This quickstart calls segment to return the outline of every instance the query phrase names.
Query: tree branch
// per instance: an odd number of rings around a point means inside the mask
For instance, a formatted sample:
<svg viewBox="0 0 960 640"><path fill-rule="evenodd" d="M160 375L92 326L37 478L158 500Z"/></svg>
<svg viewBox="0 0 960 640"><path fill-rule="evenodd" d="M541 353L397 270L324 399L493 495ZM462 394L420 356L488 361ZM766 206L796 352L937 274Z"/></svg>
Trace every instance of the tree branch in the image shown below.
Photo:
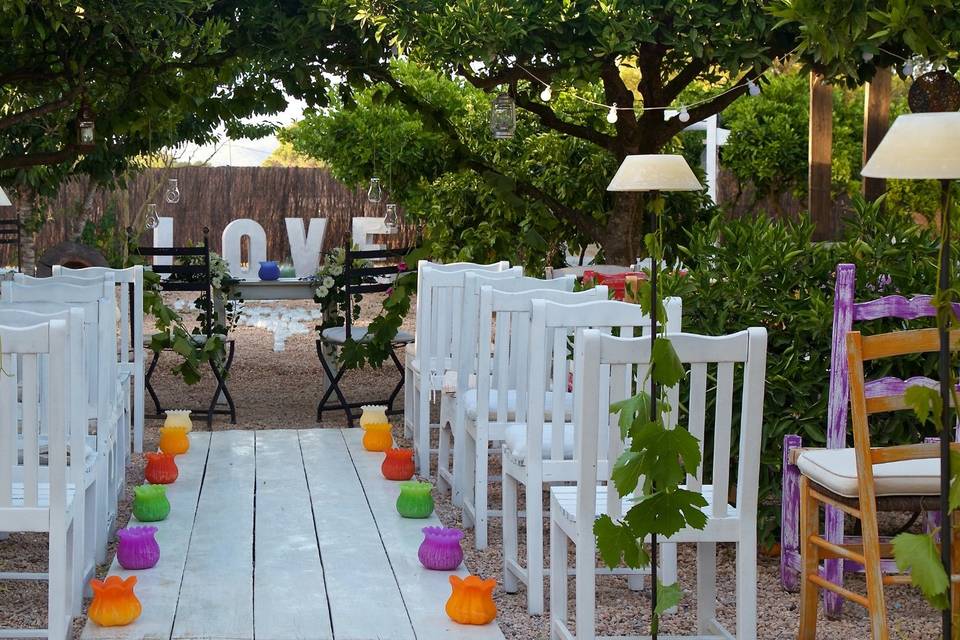
<svg viewBox="0 0 960 640"><path fill-rule="evenodd" d="M532 100L526 95L518 94L515 99L517 106L536 115L544 126L559 132L565 134L591 142L607 150L612 150L616 140L614 136L607 135L590 127L569 122L561 118L546 104Z"/></svg>
<svg viewBox="0 0 960 640"><path fill-rule="evenodd" d="M508 176L473 152L465 145L459 135L442 110L416 96L385 69L370 72L372 77L389 85L403 103L420 113L428 115L443 131L455 147L455 151L463 160L464 165L480 173L489 172L507 178L514 182L514 191L517 195L538 200L548 207L554 214L572 224L584 237L595 239L598 227L589 215L565 204L548 194L532 183Z"/></svg>
<svg viewBox="0 0 960 640"><path fill-rule="evenodd" d="M68 146L55 152L41 152L33 153L17 156L4 156L0 157L0 170L25 168L35 166L59 164L67 160L74 158L77 154L77 149L72 145Z"/></svg>
<svg viewBox="0 0 960 640"><path fill-rule="evenodd" d="M664 128L665 142L684 129L692 122L698 122L719 113L737 99L748 91L748 86L741 84L747 79L745 74L736 81L737 87L729 92L720 95L706 103L688 109L689 118L688 122L682 122L676 116L665 122ZM662 118L662 112L652 112L658 117Z"/></svg>
<svg viewBox="0 0 960 640"><path fill-rule="evenodd" d="M549 82L556 71L555 67L543 66L530 66L525 69L518 65L488 76L483 77L475 75L469 68L460 65L457 69L457 74L466 79L472 86L486 91L500 85L522 80L526 80L537 83L531 75L545 82Z"/></svg>
<svg viewBox="0 0 960 640"><path fill-rule="evenodd" d="M662 94L665 100L671 102L692 82L707 68L706 61L699 59L691 61L663 86Z"/></svg>
<svg viewBox="0 0 960 640"><path fill-rule="evenodd" d="M78 84L68 92L59 100L28 109L2 118L0 118L0 130L7 129L17 124L61 109L72 103L75 98L81 93L82 87Z"/></svg>

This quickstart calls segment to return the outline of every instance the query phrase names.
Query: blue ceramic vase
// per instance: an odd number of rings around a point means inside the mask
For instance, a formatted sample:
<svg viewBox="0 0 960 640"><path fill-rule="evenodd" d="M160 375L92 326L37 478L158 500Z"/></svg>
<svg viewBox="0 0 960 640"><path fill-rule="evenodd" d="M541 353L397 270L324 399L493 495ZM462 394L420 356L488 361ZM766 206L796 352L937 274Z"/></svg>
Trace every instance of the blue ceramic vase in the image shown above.
<svg viewBox="0 0 960 640"><path fill-rule="evenodd" d="M278 263L274 261L261 261L258 275L261 280L271 281L272 280L277 280L280 276L280 269Z"/></svg>

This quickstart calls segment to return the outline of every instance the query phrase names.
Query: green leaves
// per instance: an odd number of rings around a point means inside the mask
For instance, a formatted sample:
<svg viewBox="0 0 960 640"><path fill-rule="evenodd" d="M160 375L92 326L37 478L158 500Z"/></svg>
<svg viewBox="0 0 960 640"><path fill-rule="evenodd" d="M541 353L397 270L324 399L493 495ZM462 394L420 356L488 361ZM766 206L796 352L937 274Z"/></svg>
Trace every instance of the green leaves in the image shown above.
<svg viewBox="0 0 960 640"><path fill-rule="evenodd" d="M593 531L596 538L598 551L604 563L611 568L619 566L622 557L624 563L630 568L639 568L649 565L650 559L648 554L642 545L638 544L636 536L632 533L630 528L622 523L615 523L609 516L604 514L595 521Z"/></svg>
<svg viewBox="0 0 960 640"><path fill-rule="evenodd" d="M925 423L929 420L939 431L942 423L941 416L942 404L939 389L920 385L912 385L905 390L904 397L905 404L912 409L921 423Z"/></svg>
<svg viewBox="0 0 960 640"><path fill-rule="evenodd" d="M682 598L682 590L678 582L669 585L665 585L658 579L657 598L657 605L654 612L658 615L661 615L669 609L678 606Z"/></svg>
<svg viewBox="0 0 960 640"><path fill-rule="evenodd" d="M919 534L901 533L892 540L897 568L902 572L910 571L911 582L918 587L929 602L939 609L946 609L949 605L946 596L948 579L937 550L932 534Z"/></svg>
<svg viewBox="0 0 960 640"><path fill-rule="evenodd" d="M653 365L651 373L652 379L665 387L672 387L680 382L684 375L684 368L669 339L662 337L657 337L654 341L651 360Z"/></svg>

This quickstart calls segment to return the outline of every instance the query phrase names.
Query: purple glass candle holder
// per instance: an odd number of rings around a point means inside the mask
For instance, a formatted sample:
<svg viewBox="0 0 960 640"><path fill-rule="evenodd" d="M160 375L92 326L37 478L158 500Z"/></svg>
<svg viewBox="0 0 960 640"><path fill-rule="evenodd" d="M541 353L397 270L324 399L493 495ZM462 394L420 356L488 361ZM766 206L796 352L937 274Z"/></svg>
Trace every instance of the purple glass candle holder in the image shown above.
<svg viewBox="0 0 960 640"><path fill-rule="evenodd" d="M423 527L424 539L418 550L418 557L424 567L431 570L448 571L456 569L461 563L464 556L460 543L464 535L461 530L454 528L434 527Z"/></svg>
<svg viewBox="0 0 960 640"><path fill-rule="evenodd" d="M124 569L133 570L148 569L156 565L160 556L160 548L154 536L158 528L151 526L137 526L116 530L119 542L116 554L118 562Z"/></svg>

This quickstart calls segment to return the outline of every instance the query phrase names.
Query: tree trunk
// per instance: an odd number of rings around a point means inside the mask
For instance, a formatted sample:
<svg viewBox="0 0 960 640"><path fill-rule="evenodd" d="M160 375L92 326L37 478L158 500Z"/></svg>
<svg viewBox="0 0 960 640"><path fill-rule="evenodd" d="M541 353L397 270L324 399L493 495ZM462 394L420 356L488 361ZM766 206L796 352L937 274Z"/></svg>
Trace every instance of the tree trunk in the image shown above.
<svg viewBox="0 0 960 640"><path fill-rule="evenodd" d="M603 249L605 260L608 264L631 266L636 259L646 256L646 249L643 242L646 230L645 215L645 194L637 192L613 192L614 206L606 225L597 236Z"/></svg>
<svg viewBox="0 0 960 640"><path fill-rule="evenodd" d="M87 222L92 219L94 211L94 200L97 193L98 187L92 178L89 178L82 203L80 214L71 220L68 232L68 240L75 242L80 242L83 231Z"/></svg>
<svg viewBox="0 0 960 640"><path fill-rule="evenodd" d="M24 190L17 206L17 214L21 225L20 252L22 272L28 275L35 275L36 269L36 230L32 220L34 201L32 191Z"/></svg>

